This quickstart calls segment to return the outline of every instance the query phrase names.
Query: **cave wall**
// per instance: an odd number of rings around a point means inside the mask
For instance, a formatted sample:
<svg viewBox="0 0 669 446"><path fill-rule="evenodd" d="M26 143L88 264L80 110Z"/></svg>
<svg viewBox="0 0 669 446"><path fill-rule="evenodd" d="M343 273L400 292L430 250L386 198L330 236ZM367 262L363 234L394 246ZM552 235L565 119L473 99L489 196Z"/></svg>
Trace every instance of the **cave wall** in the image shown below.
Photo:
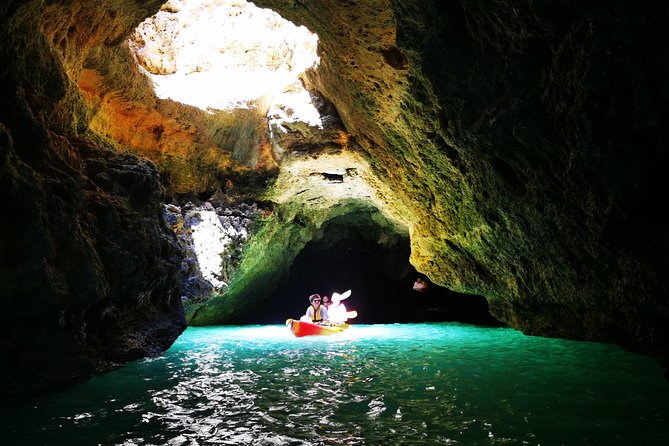
<svg viewBox="0 0 669 446"><path fill-rule="evenodd" d="M171 197L200 194L218 190L228 179L231 188L238 184L244 186L245 181L238 182L238 178L257 171L271 171L277 167L269 144L269 131L266 120L266 111L259 109L242 109L208 112L170 100L157 98L149 79L142 73L125 40L116 45L96 47L90 50L76 81L85 101L89 130L111 142L117 150L130 152L153 161L161 172L162 181Z"/></svg>
<svg viewBox="0 0 669 446"><path fill-rule="evenodd" d="M0 109L0 187L4 209L0 234L0 300L3 304L0 373L3 395L55 389L108 369L126 361L163 352L186 327L179 297L177 276L180 257L174 236L162 222L163 189L154 163L129 154L117 153L88 131L87 110L84 99L75 83L88 51L96 46L117 45L142 18L156 10L161 2L107 2L104 7L92 2L8 1L0 5L0 94L3 99Z"/></svg>
<svg viewBox="0 0 669 446"><path fill-rule="evenodd" d="M410 228L413 265L436 283L457 291L487 296L493 315L528 334L617 342L636 351L649 352L667 366L669 307L667 299L667 218L657 210L661 191L661 170L666 164L667 130L659 118L667 101L667 11L659 1L641 8L631 0L582 5L564 1L538 2L472 1L335 1L293 2L262 0L255 3L270 7L319 34L321 67L310 75L310 83L335 105L346 127L361 144L376 174L396 191L394 203L387 203L392 214Z"/></svg>

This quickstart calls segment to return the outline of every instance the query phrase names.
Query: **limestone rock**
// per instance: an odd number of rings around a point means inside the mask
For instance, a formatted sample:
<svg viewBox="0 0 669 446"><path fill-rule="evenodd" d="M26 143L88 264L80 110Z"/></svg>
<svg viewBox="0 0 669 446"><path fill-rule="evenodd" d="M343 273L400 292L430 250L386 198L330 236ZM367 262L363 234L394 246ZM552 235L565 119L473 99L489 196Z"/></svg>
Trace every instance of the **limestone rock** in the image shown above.
<svg viewBox="0 0 669 446"><path fill-rule="evenodd" d="M3 394L35 392L68 385L127 361L165 351L186 326L178 292L178 266L181 260L174 236L161 221L163 190L155 165L130 154L118 153L97 142L95 135L86 133L84 103L73 80L89 47L113 42L127 34L140 18L150 13L151 3L128 5L117 2L107 8L76 2L67 5L24 2L18 5L0 7L0 40L2 63L0 86L3 102L0 108L0 181L3 205L12 212L2 218L0 234L0 281L0 300L3 304L0 373Z"/></svg>
<svg viewBox="0 0 669 446"><path fill-rule="evenodd" d="M161 222L160 207L162 188L154 165L128 154L119 154L103 149L86 139L68 140L52 136L47 142L52 145L67 145L69 150L79 155L77 169L61 162L59 167L46 166L39 170L33 170L16 156L16 146L5 132L10 158L3 165L4 204L13 209L12 218L3 221L2 278L3 325L8 333L0 345L9 361L2 361L1 374L5 379L4 393L21 392L59 387L130 360L164 351L185 327L176 278L180 256L174 237Z"/></svg>

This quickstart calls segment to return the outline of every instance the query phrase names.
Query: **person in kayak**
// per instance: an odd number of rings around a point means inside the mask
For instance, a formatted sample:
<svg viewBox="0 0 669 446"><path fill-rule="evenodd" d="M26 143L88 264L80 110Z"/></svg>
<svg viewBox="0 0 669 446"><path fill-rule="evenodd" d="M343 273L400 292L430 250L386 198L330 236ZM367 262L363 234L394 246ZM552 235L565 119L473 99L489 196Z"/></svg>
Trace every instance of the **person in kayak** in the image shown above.
<svg viewBox="0 0 669 446"><path fill-rule="evenodd" d="M322 306L326 308L326 309L330 309L329 308L332 303L331 298L326 295L325 295L321 297L322 302Z"/></svg>
<svg viewBox="0 0 669 446"><path fill-rule="evenodd" d="M329 324L329 318L327 310L324 306L320 305L322 300L320 294L313 294L309 298L311 305L307 309L305 315L301 317L301 321L311 322L317 324Z"/></svg>

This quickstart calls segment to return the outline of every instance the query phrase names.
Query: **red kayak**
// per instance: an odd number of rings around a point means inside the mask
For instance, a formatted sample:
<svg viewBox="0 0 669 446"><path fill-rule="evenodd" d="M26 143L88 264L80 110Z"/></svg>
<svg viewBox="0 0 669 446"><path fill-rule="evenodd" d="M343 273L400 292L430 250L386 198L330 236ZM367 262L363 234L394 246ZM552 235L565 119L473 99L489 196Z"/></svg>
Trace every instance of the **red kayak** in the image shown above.
<svg viewBox="0 0 669 446"><path fill-rule="evenodd" d="M340 333L344 331L348 328L348 324L342 324L327 326L329 325L320 325L308 322L300 321L301 320L288 319L286 322L286 326L288 326L292 333L297 337L320 335L330 335Z"/></svg>

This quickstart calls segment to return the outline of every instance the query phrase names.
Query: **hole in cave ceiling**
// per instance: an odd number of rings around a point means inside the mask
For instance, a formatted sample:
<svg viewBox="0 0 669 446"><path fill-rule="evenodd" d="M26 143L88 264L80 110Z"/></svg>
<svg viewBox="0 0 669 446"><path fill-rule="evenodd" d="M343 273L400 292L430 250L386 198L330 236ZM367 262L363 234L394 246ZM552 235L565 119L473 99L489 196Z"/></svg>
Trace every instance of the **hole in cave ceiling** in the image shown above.
<svg viewBox="0 0 669 446"><path fill-rule="evenodd" d="M157 97L170 99L202 109L227 110L237 108L267 107L270 127L272 123L301 121L321 128L320 116L299 78L305 70L316 67L320 61L316 53L318 37L302 26L296 26L273 11L259 8L243 0L170 0L161 7L160 11L140 24L130 38L129 45L141 68L153 82Z"/></svg>

